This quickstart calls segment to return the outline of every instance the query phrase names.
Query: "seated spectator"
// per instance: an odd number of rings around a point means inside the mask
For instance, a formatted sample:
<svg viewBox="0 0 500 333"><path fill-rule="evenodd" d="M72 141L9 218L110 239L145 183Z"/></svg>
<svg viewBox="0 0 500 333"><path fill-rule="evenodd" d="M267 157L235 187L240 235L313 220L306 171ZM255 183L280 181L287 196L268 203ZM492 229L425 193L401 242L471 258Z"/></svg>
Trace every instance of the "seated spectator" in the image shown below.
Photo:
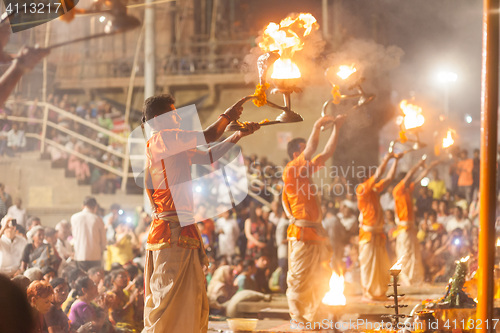
<svg viewBox="0 0 500 333"><path fill-rule="evenodd" d="M7 134L7 148L6 152L8 156L14 156L18 153L23 151L26 145L26 140L24 130L19 129L19 125L17 123L13 123L12 128Z"/></svg>
<svg viewBox="0 0 500 333"><path fill-rule="evenodd" d="M44 280L43 277L43 273L40 268L36 267L31 267L33 268L28 268L23 274L24 276L28 278L31 282Z"/></svg>
<svg viewBox="0 0 500 333"><path fill-rule="evenodd" d="M0 156L2 156L6 154L7 146L7 135L11 128L11 123L7 118L7 114L3 114L0 118Z"/></svg>
<svg viewBox="0 0 500 333"><path fill-rule="evenodd" d="M66 220L62 220L56 225L55 229L57 232L57 239L55 247L59 255L63 261L67 260L74 257L74 252L73 248L68 239L71 235L71 224Z"/></svg>
<svg viewBox="0 0 500 333"><path fill-rule="evenodd" d="M48 282L44 281L35 281L30 284L27 290L27 297L32 309L34 320L35 318L35 328L34 332L48 332L48 328L45 320L44 315L48 313L52 305L51 301L53 297L53 288Z"/></svg>
<svg viewBox="0 0 500 333"><path fill-rule="evenodd" d="M22 202L21 198L16 198L14 201L14 205L10 206L6 214L10 216L14 219L16 219L16 223L26 228L26 224L27 218L26 210L22 207Z"/></svg>
<svg viewBox="0 0 500 333"><path fill-rule="evenodd" d="M264 255L260 255L255 262L256 267L256 271L254 275L254 279L256 283L257 291L268 294L271 293L268 282L270 277L269 270L269 260L268 256Z"/></svg>
<svg viewBox="0 0 500 333"><path fill-rule="evenodd" d="M129 330L134 330L138 324L135 321L135 299L138 294L137 290L131 293L130 291L125 289L129 283L129 274L123 269L119 269L111 272L110 274L112 286L112 291L115 296L115 301L109 311L110 319L114 325L118 328Z"/></svg>
<svg viewBox="0 0 500 333"><path fill-rule="evenodd" d="M47 324L48 330L49 333L70 333L70 329L69 320L65 313L62 311L61 307L64 302L68 297L69 287L68 283L62 278L54 278L50 283L54 291L54 295L52 301L52 305L50 309L46 315L45 313L45 320Z"/></svg>
<svg viewBox="0 0 500 333"><path fill-rule="evenodd" d="M437 216L437 222L441 224L446 226L449 218L450 218L448 207L448 201L446 200L441 200L439 203L438 207Z"/></svg>
<svg viewBox="0 0 500 333"><path fill-rule="evenodd" d="M454 197L455 200L453 205L461 207L464 212L468 212L469 205L464 195L460 193L456 193Z"/></svg>
<svg viewBox="0 0 500 333"><path fill-rule="evenodd" d="M46 266L51 266L55 269L57 269L60 262L60 260L51 245L43 243L45 232L43 226L37 226L32 229L32 243L28 243L25 247L22 257L21 262L21 271L24 272L27 268L36 267L41 269Z"/></svg>
<svg viewBox="0 0 500 333"><path fill-rule="evenodd" d="M468 215L469 218L473 226L479 226L479 218L480 204L479 206L480 198L480 193L478 190L475 198L472 202L469 208Z"/></svg>
<svg viewBox="0 0 500 333"><path fill-rule="evenodd" d="M26 296L26 292L31 282L31 280L27 277L23 275L18 275L13 278L12 277L12 282L24 292L24 296ZM1 273L0 275L1 277Z"/></svg>
<svg viewBox="0 0 500 333"><path fill-rule="evenodd" d="M98 288L99 294L103 294L106 290L104 284L104 276L105 278L104 270L100 267L95 267L89 268L88 274L89 278L91 278Z"/></svg>
<svg viewBox="0 0 500 333"><path fill-rule="evenodd" d="M27 242L23 237L16 235L16 228L12 224L12 218L7 215L7 216L2 219L0 233L0 272L10 277L14 276L18 272L23 252Z"/></svg>
<svg viewBox="0 0 500 333"><path fill-rule="evenodd" d="M70 266L65 267L63 271L61 276L66 279L70 287L70 291L67 298L62 305L62 309L65 314L69 314L70 309L73 304L76 300L78 296L78 292L76 288L76 282L80 278L86 276L85 272L73 265L68 265Z"/></svg>
<svg viewBox="0 0 500 333"><path fill-rule="evenodd" d="M46 266L41 270L43 275L43 280L50 283L57 275L57 272L50 266Z"/></svg>
<svg viewBox="0 0 500 333"><path fill-rule="evenodd" d="M33 231L36 226L41 226L41 222L40 218L36 217L37 216L33 216L29 218L27 222L27 229L26 227L27 233L27 238L30 243L32 241L32 237Z"/></svg>
<svg viewBox="0 0 500 333"><path fill-rule="evenodd" d="M70 154L68 160L67 169L70 171L74 171L76 179L81 182L87 182L90 178L91 175L89 166L87 162L83 160L75 154ZM85 154L82 143L78 143L74 145L73 149L75 152Z"/></svg>
<svg viewBox="0 0 500 333"><path fill-rule="evenodd" d="M449 219L446 225L446 230L449 234L456 229L461 229L464 233L467 238L470 234L470 232L472 225L468 218L464 216L462 207L456 206L453 211L453 217Z"/></svg>
<svg viewBox="0 0 500 333"><path fill-rule="evenodd" d="M250 290L257 291L257 286L256 282L253 277L257 269L255 265L255 261L251 259L246 259L243 264L243 270L241 274L237 276L233 284L238 287L238 292L244 290Z"/></svg>
<svg viewBox="0 0 500 333"><path fill-rule="evenodd" d="M209 300L210 311L215 314L225 314L225 310L227 303L236 292L236 288L233 284L234 277L232 269L229 265L219 266L215 272L208 286L207 291L208 300Z"/></svg>
<svg viewBox="0 0 500 333"><path fill-rule="evenodd" d="M24 332L29 333L34 332L35 324L34 319L31 314L31 308L26 296L26 289L24 289L17 284L18 281L11 281L6 277L0 274L0 324L0 332L11 333L18 333Z"/></svg>
<svg viewBox="0 0 500 333"><path fill-rule="evenodd" d="M97 287L89 277L83 276L78 279L75 284L75 288L77 297L76 301L72 305L68 317L71 323L71 327L73 330L77 330L83 325L90 325L93 331L99 331L104 324L105 320L99 314L99 310L92 302L98 295Z"/></svg>
<svg viewBox="0 0 500 333"><path fill-rule="evenodd" d="M108 245L107 250L106 270L111 270L111 266L115 263L117 263L123 266L127 263L131 262L135 258L134 251L139 249L140 245L136 235L126 221L118 221L118 222L115 228L115 240L114 244Z"/></svg>

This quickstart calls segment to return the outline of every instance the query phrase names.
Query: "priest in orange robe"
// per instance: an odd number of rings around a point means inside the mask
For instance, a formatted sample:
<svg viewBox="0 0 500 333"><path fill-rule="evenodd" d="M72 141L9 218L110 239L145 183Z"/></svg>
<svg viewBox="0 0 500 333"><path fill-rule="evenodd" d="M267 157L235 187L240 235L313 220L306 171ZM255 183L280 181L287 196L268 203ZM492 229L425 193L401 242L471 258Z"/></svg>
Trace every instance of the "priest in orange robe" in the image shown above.
<svg viewBox="0 0 500 333"><path fill-rule="evenodd" d="M396 240L396 256L401 259L402 269L400 276L401 284L406 286L417 285L423 282L424 278L424 271L419 244L417 238L417 226L415 220L413 200L412 195L416 184L418 184L438 162L434 162L420 173L415 180L412 180L417 171L425 165L425 160L422 160L411 168L400 182L393 188L393 195L395 202L395 208L397 228L395 232Z"/></svg>
<svg viewBox="0 0 500 333"><path fill-rule="evenodd" d="M291 319L300 322L314 322L322 319L320 308L322 299L329 288L328 284L331 271L329 267L332 251L325 231L322 225L322 216L318 189L309 178L333 156L337 142L339 130L345 120L345 116L325 116L316 121L308 141L299 137L288 142L288 153L291 159L283 173L284 186L283 197L283 205L291 224L288 228L287 233L289 244L289 268L287 278L288 288L286 292ZM315 156L314 155L318 147L321 127L329 123L334 123L333 130L325 147L321 153Z"/></svg>
<svg viewBox="0 0 500 333"><path fill-rule="evenodd" d="M220 138L230 121L237 120L242 112L241 101L232 106L204 131L189 131L181 129L181 118L175 109L173 97L167 94L150 97L145 101L143 111L143 122L151 126L152 134L147 143L147 160L144 178L146 188L153 210L151 225L146 247L146 260L144 276L145 286L144 333L194 333L207 332L209 310L203 268L208 263L199 231L194 223L193 196L191 180L191 164L210 164L222 157L224 153L243 137L256 131L261 125L254 123L248 124L247 131L234 133L221 143L204 150L196 148Z"/></svg>
<svg viewBox="0 0 500 333"><path fill-rule="evenodd" d="M386 246L386 238L384 232L384 217L383 210L380 203L380 195L394 178L398 162L401 156L388 153L384 158L374 174L356 188L356 192L358 201L358 206L360 213L359 250L359 256L363 301L378 300L387 300L385 295L390 280L389 273L390 264ZM395 159L385 179L382 177L391 158Z"/></svg>

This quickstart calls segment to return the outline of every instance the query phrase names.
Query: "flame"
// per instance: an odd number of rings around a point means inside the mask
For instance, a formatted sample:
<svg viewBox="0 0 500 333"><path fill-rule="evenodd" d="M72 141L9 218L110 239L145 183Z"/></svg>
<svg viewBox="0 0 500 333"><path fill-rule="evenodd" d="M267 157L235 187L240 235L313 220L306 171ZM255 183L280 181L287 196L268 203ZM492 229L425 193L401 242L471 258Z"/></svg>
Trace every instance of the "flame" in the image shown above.
<svg viewBox="0 0 500 333"><path fill-rule="evenodd" d="M447 135L442 141L442 148L448 148L453 145L455 141L454 142L453 136L454 136L456 132L452 129L448 129L447 134Z"/></svg>
<svg viewBox="0 0 500 333"><path fill-rule="evenodd" d="M301 74L299 69L297 65L291 61L291 59L279 59L274 63L274 67L273 72L271 77L274 79L285 79L300 78Z"/></svg>
<svg viewBox="0 0 500 333"><path fill-rule="evenodd" d="M396 263L390 268L390 271L397 271L402 269L402 263L404 256L403 256L401 257L400 257Z"/></svg>
<svg viewBox="0 0 500 333"><path fill-rule="evenodd" d="M420 127L424 124L425 120L424 116L422 114L422 108L416 105L410 104L406 100L402 100L400 104L400 108L404 114L403 124L406 130L414 129Z"/></svg>
<svg viewBox="0 0 500 333"><path fill-rule="evenodd" d="M497 238L496 245L496 247L500 247L500 238Z"/></svg>
<svg viewBox="0 0 500 333"><path fill-rule="evenodd" d="M329 283L330 291L327 292L322 300L322 304L323 303L330 306L337 306L346 304L346 298L344 294L344 279L343 275L339 275L333 270Z"/></svg>
<svg viewBox="0 0 500 333"><path fill-rule="evenodd" d="M461 258L460 261L460 262L465 263L470 259L470 254L469 256Z"/></svg>
<svg viewBox="0 0 500 333"><path fill-rule="evenodd" d="M284 19L278 24L273 22L269 23L264 32L261 42L259 42L259 47L265 52L278 51L280 58L274 64L273 69L272 78L278 78L282 79L291 78L300 78L301 74L297 66L292 60L295 52L302 50L304 46L304 37L308 36L313 30L317 30L319 26L314 16L308 13L302 13L297 16L291 16Z"/></svg>
<svg viewBox="0 0 500 333"><path fill-rule="evenodd" d="M339 67L339 72L337 72L337 75L344 80L348 78L351 74L355 73L357 70L353 65L349 66L343 65Z"/></svg>

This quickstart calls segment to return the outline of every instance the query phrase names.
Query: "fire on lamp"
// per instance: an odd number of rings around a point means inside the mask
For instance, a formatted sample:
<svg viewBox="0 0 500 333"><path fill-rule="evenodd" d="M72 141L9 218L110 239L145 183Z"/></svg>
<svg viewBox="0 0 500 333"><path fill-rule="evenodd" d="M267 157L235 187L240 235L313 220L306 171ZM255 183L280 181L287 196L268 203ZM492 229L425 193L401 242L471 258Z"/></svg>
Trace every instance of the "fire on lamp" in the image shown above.
<svg viewBox="0 0 500 333"><path fill-rule="evenodd" d="M392 283L393 289L393 294L388 295L388 297L392 297L394 301L394 305L386 305L385 308L393 308L395 311L395 313L391 315L384 315L383 317L391 318L394 326L398 328L399 318L404 318L407 316L404 314L400 314L398 309L406 307L409 305L403 305L399 304L399 297L405 296L402 294L398 294L398 279L402 269L402 264L404 256L399 258L397 262L391 267L389 271L393 279Z"/></svg>
<svg viewBox="0 0 500 333"><path fill-rule="evenodd" d="M301 13L301 14L285 18L278 24L273 22L269 23L264 32L259 43L259 47L265 53L259 57L257 63L259 74L259 83L254 94L246 97L247 100L253 99L254 104L259 107L266 105L284 111L273 121L266 120L259 123L262 125L268 125L280 123L286 123L303 121L302 117L291 109L291 94L294 92L300 92L302 90L298 87L301 77L301 73L299 67L294 61L294 57L295 53L303 49L306 43L307 36L313 31L319 29L319 25L313 15L308 13ZM279 105L272 102L267 99L266 92L270 85L267 81L267 72L272 66L271 81L274 87L270 93L282 93L284 100L284 106ZM230 124L227 129L231 131L234 130L245 130L245 124L237 121Z"/></svg>
<svg viewBox="0 0 500 333"><path fill-rule="evenodd" d="M346 298L344 294L344 277L342 273L338 274L334 269L333 271L329 283L330 290L326 293L322 300L322 303L328 306L330 310L330 314L333 325L333 331L337 332L336 325L338 318L338 314L342 312L342 307L346 305Z"/></svg>
<svg viewBox="0 0 500 333"><path fill-rule="evenodd" d="M413 150L417 150L427 146L419 140L419 131L425 122L425 118L422 113L422 108L414 104L410 104L407 100L402 100L399 105L402 115L399 116L396 121L400 128L399 138L395 140L391 141L389 148L389 152L392 153L394 149L395 144L399 142L399 143L404 144L407 142L413 143L412 147L403 152L406 153ZM407 132L415 136L415 139L409 139L407 136Z"/></svg>
<svg viewBox="0 0 500 333"><path fill-rule="evenodd" d="M321 302L329 306L341 306L346 305L346 298L344 294L344 279L343 275L340 275L333 271L329 283L330 290L326 293Z"/></svg>
<svg viewBox="0 0 500 333"><path fill-rule="evenodd" d="M390 271L391 275L399 275L401 273L402 267L402 262L404 257L400 257L396 263L390 268Z"/></svg>
<svg viewBox="0 0 500 333"><path fill-rule="evenodd" d="M425 123L425 119L422 113L422 108L416 105L408 103L406 99L400 102L399 106L403 114L402 119L402 123L405 130L415 130L421 127Z"/></svg>
<svg viewBox="0 0 500 333"><path fill-rule="evenodd" d="M328 106L331 104L338 105L344 100L355 99L355 104L350 110L356 109L372 101L375 97L375 95L365 93L361 85L364 80L357 68L356 68L354 63L350 65L341 65L337 67L334 66L329 68L325 71L325 75L332 85L331 98L323 104L322 112L322 116L326 115ZM344 94L343 91L350 91L352 90L355 92L351 94Z"/></svg>
<svg viewBox="0 0 500 333"><path fill-rule="evenodd" d="M453 137L455 136L456 132L452 129L448 129L446 136L442 141L442 148L444 149L448 148L453 145L455 141L454 141Z"/></svg>

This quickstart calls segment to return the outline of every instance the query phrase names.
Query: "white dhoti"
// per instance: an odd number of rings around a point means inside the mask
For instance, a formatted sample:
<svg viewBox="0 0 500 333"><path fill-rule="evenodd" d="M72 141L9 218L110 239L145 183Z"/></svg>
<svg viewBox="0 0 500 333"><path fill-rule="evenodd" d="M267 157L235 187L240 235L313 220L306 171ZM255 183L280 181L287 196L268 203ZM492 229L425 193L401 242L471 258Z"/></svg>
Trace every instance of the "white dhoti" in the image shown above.
<svg viewBox="0 0 500 333"><path fill-rule="evenodd" d="M422 261L420 248L416 234L416 231L413 227L408 229L399 231L396 238L396 254L398 258L403 257L401 264L402 264L402 268L400 276L400 281L402 285L406 286L418 284L422 283L424 279L424 271Z"/></svg>
<svg viewBox="0 0 500 333"><path fill-rule="evenodd" d="M332 272L329 268L329 262L331 258L331 251L327 242L308 242L289 240L289 266L287 276L287 280L288 288L286 292L291 318L300 321L304 319L312 322L321 320L321 314L319 310L323 298L329 289L329 280Z"/></svg>
<svg viewBox="0 0 500 333"><path fill-rule="evenodd" d="M370 241L359 244L359 257L360 267L361 283L363 287L363 296L371 298L376 298L385 297L390 279L389 270L391 265L389 259L386 247L386 240L382 233L373 232Z"/></svg>
<svg viewBox="0 0 500 333"><path fill-rule="evenodd" d="M146 251L146 262L144 275L145 285L144 333L205 333L208 329L209 306L205 286L205 278L202 267L202 259L198 249L190 249L179 247L177 244L181 228L179 224L171 224L171 247L154 251Z"/></svg>

